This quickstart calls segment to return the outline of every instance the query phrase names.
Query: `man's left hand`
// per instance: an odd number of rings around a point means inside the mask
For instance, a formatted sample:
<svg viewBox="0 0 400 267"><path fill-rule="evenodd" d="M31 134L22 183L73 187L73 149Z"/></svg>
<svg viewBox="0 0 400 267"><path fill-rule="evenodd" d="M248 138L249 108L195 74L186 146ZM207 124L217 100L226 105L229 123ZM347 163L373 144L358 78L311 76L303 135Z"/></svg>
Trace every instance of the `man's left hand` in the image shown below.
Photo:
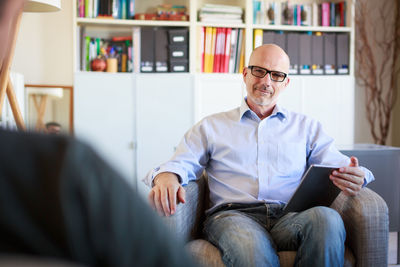
<svg viewBox="0 0 400 267"><path fill-rule="evenodd" d="M364 178L365 174L359 167L358 160L356 157L351 157L351 163L346 167L342 167L339 169L332 172L330 178L335 185L343 191L345 195L354 196L358 194L361 189L364 182Z"/></svg>

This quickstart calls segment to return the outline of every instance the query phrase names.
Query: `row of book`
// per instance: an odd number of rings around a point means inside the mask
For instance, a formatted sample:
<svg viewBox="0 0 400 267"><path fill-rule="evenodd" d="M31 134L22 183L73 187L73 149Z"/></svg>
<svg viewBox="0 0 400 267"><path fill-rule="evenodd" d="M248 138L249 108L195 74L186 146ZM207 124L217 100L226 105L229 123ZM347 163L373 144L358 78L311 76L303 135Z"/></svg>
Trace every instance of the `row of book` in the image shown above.
<svg viewBox="0 0 400 267"><path fill-rule="evenodd" d="M122 72L133 72L133 64L132 36L118 37L112 37L111 39L107 39L91 36L85 35L82 40L83 41L82 46L81 70L88 71L98 71L92 63L95 59L101 59L105 61L112 58L117 60L117 67L115 71ZM101 71L105 71L104 67Z"/></svg>
<svg viewBox="0 0 400 267"><path fill-rule="evenodd" d="M228 28L202 27L200 30L199 53L199 57L198 63L200 64L198 68L205 73L240 73L244 67L245 61L245 29Z"/></svg>
<svg viewBox="0 0 400 267"><path fill-rule="evenodd" d="M134 27L130 36L118 36L108 39L98 37L86 32L84 26L78 28L78 36L81 48L78 56L81 64L80 69L84 71L104 71L105 68L98 69L97 64L93 64L93 61L100 58L107 62L107 72L108 70L108 59L112 58L117 60L117 67L115 71L122 72L189 72L189 59L188 55L189 51L188 42L189 34L187 28L142 27Z"/></svg>
<svg viewBox="0 0 400 267"><path fill-rule="evenodd" d="M287 52L291 63L289 71L290 74L325 74L329 75L334 74L349 74L349 33L330 33L310 32L306 33L273 31L265 31L258 29L254 31L254 48L262 44L271 43L277 44Z"/></svg>
<svg viewBox="0 0 400 267"><path fill-rule="evenodd" d="M224 5L210 4L206 4L199 10L199 21L203 22L214 23L222 22L225 23L243 23L243 10L240 6Z"/></svg>
<svg viewBox="0 0 400 267"><path fill-rule="evenodd" d="M282 2L267 0L253 0L253 24L281 25L314 26L346 26L346 1L336 2L308 3L302 4L293 4L288 1Z"/></svg>
<svg viewBox="0 0 400 267"><path fill-rule="evenodd" d="M103 17L119 19L133 19L135 14L135 0L77 0L78 5L77 6L77 11L78 17L83 18L94 18Z"/></svg>

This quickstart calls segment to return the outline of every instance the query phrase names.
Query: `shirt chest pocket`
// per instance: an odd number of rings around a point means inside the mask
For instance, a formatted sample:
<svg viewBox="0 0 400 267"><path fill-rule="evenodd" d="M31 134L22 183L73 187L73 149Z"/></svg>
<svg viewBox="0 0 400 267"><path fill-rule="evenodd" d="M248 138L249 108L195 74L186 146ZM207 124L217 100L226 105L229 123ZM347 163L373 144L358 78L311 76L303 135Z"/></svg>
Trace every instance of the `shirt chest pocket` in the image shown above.
<svg viewBox="0 0 400 267"><path fill-rule="evenodd" d="M306 161L306 144L299 142L282 142L277 144L277 150L278 153L277 158L277 170L281 175L286 176L301 175L305 169Z"/></svg>

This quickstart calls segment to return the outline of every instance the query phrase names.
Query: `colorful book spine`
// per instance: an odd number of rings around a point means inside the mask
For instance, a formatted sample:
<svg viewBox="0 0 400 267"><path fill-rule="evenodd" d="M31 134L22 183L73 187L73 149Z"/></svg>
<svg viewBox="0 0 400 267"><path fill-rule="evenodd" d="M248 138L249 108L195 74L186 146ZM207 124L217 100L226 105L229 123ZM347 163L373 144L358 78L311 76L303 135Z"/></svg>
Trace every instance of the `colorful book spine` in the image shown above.
<svg viewBox="0 0 400 267"><path fill-rule="evenodd" d="M243 29L238 29L237 47L236 51L235 62L235 69L234 73L238 73L240 70L239 71L240 65L240 54L242 49L243 39Z"/></svg>
<svg viewBox="0 0 400 267"><path fill-rule="evenodd" d="M331 2L330 5L330 26L336 26L335 23L335 3Z"/></svg>
<svg viewBox="0 0 400 267"><path fill-rule="evenodd" d="M127 15L128 19L133 19L135 14L135 0L129 0L128 6L128 10Z"/></svg>
<svg viewBox="0 0 400 267"><path fill-rule="evenodd" d="M214 66L215 50L216 36L217 28L212 28L211 48L211 52L210 59L209 69L208 72L211 73L213 72Z"/></svg>
<svg viewBox="0 0 400 267"><path fill-rule="evenodd" d="M120 3L119 5L119 0L114 0L112 4L112 14L111 14L113 18L118 19L119 17L119 9Z"/></svg>
<svg viewBox="0 0 400 267"><path fill-rule="evenodd" d="M340 11L340 22L339 26L346 26L346 1L345 3L344 1L339 3L340 9L339 7Z"/></svg>
<svg viewBox="0 0 400 267"><path fill-rule="evenodd" d="M99 15L99 4L100 0L93 0L93 6L92 17L95 18Z"/></svg>
<svg viewBox="0 0 400 267"><path fill-rule="evenodd" d="M211 58L211 52L212 38L212 34L213 28L211 27L206 27L205 42L205 52L204 61L204 72L206 73L210 72Z"/></svg>
<svg viewBox="0 0 400 267"><path fill-rule="evenodd" d="M293 5L293 19L291 24L289 25L296 25L297 23L297 10L296 5Z"/></svg>
<svg viewBox="0 0 400 267"><path fill-rule="evenodd" d="M199 53L198 51L199 55L197 56L201 59L197 62L200 62L200 72L204 72L204 68L205 46L205 27L200 27L199 34Z"/></svg>
<svg viewBox="0 0 400 267"><path fill-rule="evenodd" d="M221 33L221 28L216 28L216 32L215 47L214 52L215 50L214 57L214 61L212 73L213 72L215 73L219 71L220 55L220 51Z"/></svg>
<svg viewBox="0 0 400 267"><path fill-rule="evenodd" d="M231 44L230 49L229 66L229 73L234 73L235 71L235 60L237 45L237 41L238 29L232 29L231 34Z"/></svg>
<svg viewBox="0 0 400 267"><path fill-rule="evenodd" d="M78 0L78 15L80 18L84 18L85 16L85 0Z"/></svg>
<svg viewBox="0 0 400 267"><path fill-rule="evenodd" d="M87 17L89 18L93 18L93 6L94 2L93 1L95 0L89 0L88 3L88 12Z"/></svg>
<svg viewBox="0 0 400 267"><path fill-rule="evenodd" d="M85 1L84 6L85 10L85 14L84 17L87 18L89 17L89 1L91 0L83 0Z"/></svg>
<svg viewBox="0 0 400 267"><path fill-rule="evenodd" d="M301 14L303 6L301 5L297 5L297 24L295 24L299 26L303 24L302 23L301 20L302 22Z"/></svg>
<svg viewBox="0 0 400 267"><path fill-rule="evenodd" d="M242 38L242 42L241 40L242 44L241 46L240 55L239 64L238 73L242 73L245 63L245 40L244 35L245 37L245 31L243 28Z"/></svg>
<svg viewBox="0 0 400 267"><path fill-rule="evenodd" d="M325 2L321 4L322 6L322 26L330 26L330 4L327 2Z"/></svg>
<svg viewBox="0 0 400 267"><path fill-rule="evenodd" d="M261 6L261 1L259 0L253 0L253 24L259 24L260 22Z"/></svg>
<svg viewBox="0 0 400 267"><path fill-rule="evenodd" d="M132 58L133 64L133 71L136 73L140 72L140 65L141 57L140 59L141 49L140 45L141 41L141 34L140 27L134 27L133 30L133 60Z"/></svg>
<svg viewBox="0 0 400 267"><path fill-rule="evenodd" d="M90 71L90 38L91 37L87 36L85 38L85 65L83 69L87 71Z"/></svg>
<svg viewBox="0 0 400 267"><path fill-rule="evenodd" d="M223 72L224 65L223 67L224 62L224 58L225 44L226 32L226 28L222 28L220 33L221 37L220 44L220 53L219 64L218 71L219 73Z"/></svg>
<svg viewBox="0 0 400 267"><path fill-rule="evenodd" d="M312 26L320 26L319 23L319 11L318 4L316 3L312 3Z"/></svg>
<svg viewBox="0 0 400 267"><path fill-rule="evenodd" d="M127 17L128 5L127 0L120 0L121 2L121 14L120 19L127 19Z"/></svg>
<svg viewBox="0 0 400 267"><path fill-rule="evenodd" d="M226 31L225 45L224 58L224 67L223 71L224 73L228 73L229 71L229 64L230 54L231 38L231 34L232 30L231 28L227 28Z"/></svg>

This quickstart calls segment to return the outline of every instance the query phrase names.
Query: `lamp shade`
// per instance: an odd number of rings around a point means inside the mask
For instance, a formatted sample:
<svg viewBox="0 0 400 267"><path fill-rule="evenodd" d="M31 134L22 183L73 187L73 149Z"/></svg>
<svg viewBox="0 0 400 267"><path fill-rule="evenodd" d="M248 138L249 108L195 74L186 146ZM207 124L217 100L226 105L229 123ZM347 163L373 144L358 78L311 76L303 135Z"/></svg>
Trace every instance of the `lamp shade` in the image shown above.
<svg viewBox="0 0 400 267"><path fill-rule="evenodd" d="M24 7L24 12L53 12L61 10L61 0L28 0Z"/></svg>

